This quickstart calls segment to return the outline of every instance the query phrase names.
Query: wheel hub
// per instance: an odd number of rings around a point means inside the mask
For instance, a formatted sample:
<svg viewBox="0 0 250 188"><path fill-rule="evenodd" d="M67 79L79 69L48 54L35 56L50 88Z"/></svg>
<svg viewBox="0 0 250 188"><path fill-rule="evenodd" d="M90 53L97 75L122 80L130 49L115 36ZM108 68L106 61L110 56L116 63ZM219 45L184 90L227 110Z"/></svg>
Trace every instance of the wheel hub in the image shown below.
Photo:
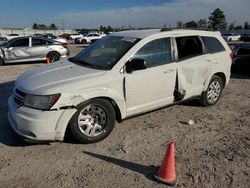
<svg viewBox="0 0 250 188"><path fill-rule="evenodd" d="M104 130L102 129L105 127L106 123L106 114L104 110L100 107L95 105L88 105L81 111L78 117L78 126L80 131L85 135L91 137L97 136L101 134Z"/></svg>
<svg viewBox="0 0 250 188"><path fill-rule="evenodd" d="M221 89L220 83L217 81L215 81L211 83L208 90L207 98L210 104L211 103L215 103L218 99L220 95Z"/></svg>

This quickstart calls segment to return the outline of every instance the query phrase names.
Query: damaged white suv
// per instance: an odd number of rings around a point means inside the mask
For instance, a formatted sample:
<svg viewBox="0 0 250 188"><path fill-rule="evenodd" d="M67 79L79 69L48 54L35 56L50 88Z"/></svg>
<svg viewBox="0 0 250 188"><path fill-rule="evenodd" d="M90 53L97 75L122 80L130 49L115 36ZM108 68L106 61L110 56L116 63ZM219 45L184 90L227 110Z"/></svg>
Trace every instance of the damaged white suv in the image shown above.
<svg viewBox="0 0 250 188"><path fill-rule="evenodd" d="M8 118L14 130L23 137L33 140L63 141L66 130L70 130L81 143L93 143L101 140L108 136L112 130L116 121L120 122L125 118L183 101L192 97L199 97L202 104L206 106L215 104L219 99L223 89L229 83L231 60L231 51L221 36L219 32L213 32L193 30L166 30L155 29L147 30L125 31L111 34L94 43L74 57L37 68L26 72L17 79L13 93L9 99L9 109Z"/></svg>

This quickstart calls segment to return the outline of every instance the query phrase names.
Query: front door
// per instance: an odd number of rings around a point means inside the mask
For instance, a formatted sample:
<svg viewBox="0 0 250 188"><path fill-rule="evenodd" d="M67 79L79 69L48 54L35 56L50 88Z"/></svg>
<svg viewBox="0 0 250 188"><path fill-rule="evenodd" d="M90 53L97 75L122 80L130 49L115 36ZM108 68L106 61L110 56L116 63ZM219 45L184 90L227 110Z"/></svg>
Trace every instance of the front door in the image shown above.
<svg viewBox="0 0 250 188"><path fill-rule="evenodd" d="M172 103L174 99L173 94L175 86L176 76L176 63L172 61L173 59L172 57L171 42L170 38L161 38L149 42L136 52L132 59L144 59L147 65L147 69L134 71L131 73L127 73L125 77L126 103L127 101L127 116L155 109L166 105L167 104Z"/></svg>
<svg viewBox="0 0 250 188"><path fill-rule="evenodd" d="M28 37L26 38L21 38L14 41L7 47L4 49L5 53L5 57L7 61L8 62L23 61L29 58L30 58L30 50L29 43L29 39Z"/></svg>

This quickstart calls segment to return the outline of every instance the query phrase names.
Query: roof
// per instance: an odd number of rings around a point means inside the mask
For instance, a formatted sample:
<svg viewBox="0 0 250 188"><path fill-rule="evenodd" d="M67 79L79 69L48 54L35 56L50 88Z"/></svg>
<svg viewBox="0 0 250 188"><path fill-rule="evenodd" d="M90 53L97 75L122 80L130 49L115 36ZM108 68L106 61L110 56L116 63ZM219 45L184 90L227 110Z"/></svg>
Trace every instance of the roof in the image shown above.
<svg viewBox="0 0 250 188"><path fill-rule="evenodd" d="M148 29L146 30L132 30L117 32L111 33L110 36L118 36L127 37L140 38L144 38L150 35L152 35L160 32L161 29Z"/></svg>
<svg viewBox="0 0 250 188"><path fill-rule="evenodd" d="M206 34L211 34L209 35L220 34L219 32L210 31L198 30L179 29L166 30L158 29L148 29L146 30L132 30L117 32L109 34L112 36L133 37L134 38L139 38L141 39L151 35L163 33L165 33L173 35L190 34L196 34L198 35L207 33Z"/></svg>

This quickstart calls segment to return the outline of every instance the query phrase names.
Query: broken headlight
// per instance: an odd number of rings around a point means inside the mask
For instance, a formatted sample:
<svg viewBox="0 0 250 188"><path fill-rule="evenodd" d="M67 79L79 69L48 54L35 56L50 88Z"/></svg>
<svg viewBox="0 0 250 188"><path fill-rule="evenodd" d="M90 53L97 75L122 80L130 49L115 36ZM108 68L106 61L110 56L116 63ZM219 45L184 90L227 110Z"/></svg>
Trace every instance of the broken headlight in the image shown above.
<svg viewBox="0 0 250 188"><path fill-rule="evenodd" d="M57 102L61 95L62 94L46 95L31 95L27 94L25 97L24 102L24 106L25 106L42 110L48 110Z"/></svg>

